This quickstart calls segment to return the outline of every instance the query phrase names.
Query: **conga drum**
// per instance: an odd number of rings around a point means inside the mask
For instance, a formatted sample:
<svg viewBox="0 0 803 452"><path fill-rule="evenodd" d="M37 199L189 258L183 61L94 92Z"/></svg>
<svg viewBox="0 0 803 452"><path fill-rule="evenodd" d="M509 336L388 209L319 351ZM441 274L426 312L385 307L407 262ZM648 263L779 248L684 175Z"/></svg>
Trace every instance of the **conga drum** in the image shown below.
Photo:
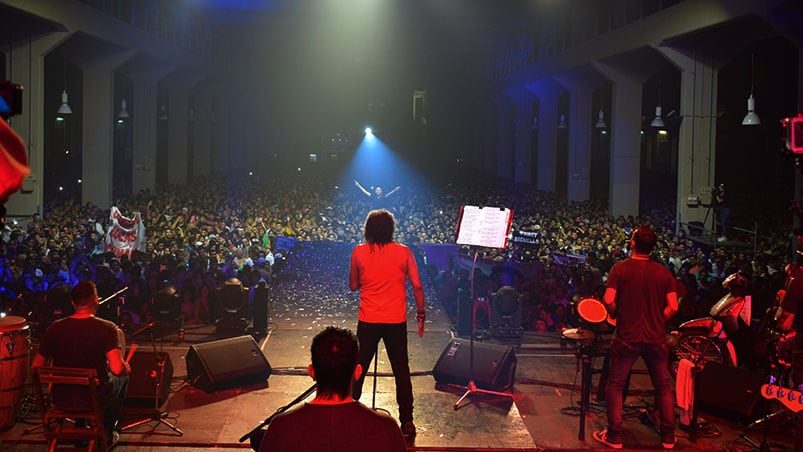
<svg viewBox="0 0 803 452"><path fill-rule="evenodd" d="M584 298L577 303L577 312L580 318L585 321L592 324L598 324L606 321L608 314L607 310L604 304L598 300L591 298Z"/></svg>
<svg viewBox="0 0 803 452"><path fill-rule="evenodd" d="M610 316L604 304L599 300L592 298L584 298L578 302L576 309L579 316L582 320L595 325L605 322L614 328L616 325L616 319Z"/></svg>
<svg viewBox="0 0 803 452"><path fill-rule="evenodd" d="M30 331L25 318L16 316L5 316L0 319L0 430L6 430L15 424L17 411L24 394L24 389L28 374L30 346Z"/></svg>

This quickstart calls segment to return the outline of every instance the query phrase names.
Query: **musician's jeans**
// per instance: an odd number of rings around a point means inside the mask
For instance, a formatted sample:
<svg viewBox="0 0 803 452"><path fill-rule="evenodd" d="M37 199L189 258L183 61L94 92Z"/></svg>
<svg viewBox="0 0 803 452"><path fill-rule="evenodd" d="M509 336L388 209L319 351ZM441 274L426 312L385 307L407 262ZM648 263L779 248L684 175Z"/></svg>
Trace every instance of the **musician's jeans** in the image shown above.
<svg viewBox="0 0 803 452"><path fill-rule="evenodd" d="M608 438L617 441L621 441L623 404L625 398L623 394L625 384L636 360L640 357L645 361L655 390L655 403L660 413L660 431L662 438L669 439L673 437L675 424L674 395L672 390L668 368L668 345L664 342L656 344L642 343L627 344L614 338L610 348L610 371L606 394L606 405L608 421Z"/></svg>
<svg viewBox="0 0 803 452"><path fill-rule="evenodd" d="M110 436L112 431L116 428L117 423L120 417L122 409L126 396L129 380L129 376L118 377L110 374L109 385L110 389L108 393L103 395L103 404L105 408L104 419L104 427L106 434Z"/></svg>

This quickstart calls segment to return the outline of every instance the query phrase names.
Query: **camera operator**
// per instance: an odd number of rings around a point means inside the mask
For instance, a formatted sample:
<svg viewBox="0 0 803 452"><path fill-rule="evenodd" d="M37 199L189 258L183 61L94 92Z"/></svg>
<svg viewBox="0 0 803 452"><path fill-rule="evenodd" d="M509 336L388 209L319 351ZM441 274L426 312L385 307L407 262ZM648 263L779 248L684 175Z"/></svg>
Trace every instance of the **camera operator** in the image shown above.
<svg viewBox="0 0 803 452"><path fill-rule="evenodd" d="M721 184L712 190L712 194L715 211L719 218L721 234L717 240L720 242L724 242L728 240L727 235L727 223L730 212L730 207L726 193L725 184Z"/></svg>

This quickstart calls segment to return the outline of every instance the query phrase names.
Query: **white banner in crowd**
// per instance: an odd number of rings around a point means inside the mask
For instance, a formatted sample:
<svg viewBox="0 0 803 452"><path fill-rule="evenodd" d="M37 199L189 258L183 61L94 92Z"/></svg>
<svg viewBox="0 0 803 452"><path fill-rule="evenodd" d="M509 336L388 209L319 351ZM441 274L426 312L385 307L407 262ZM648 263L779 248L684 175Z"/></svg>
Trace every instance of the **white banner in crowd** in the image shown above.
<svg viewBox="0 0 803 452"><path fill-rule="evenodd" d="M112 207L110 211L110 224L105 243L104 251L112 251L117 257L125 254L130 258L131 254L134 250L145 251L145 228L139 212L135 212L133 218L124 217L117 207Z"/></svg>

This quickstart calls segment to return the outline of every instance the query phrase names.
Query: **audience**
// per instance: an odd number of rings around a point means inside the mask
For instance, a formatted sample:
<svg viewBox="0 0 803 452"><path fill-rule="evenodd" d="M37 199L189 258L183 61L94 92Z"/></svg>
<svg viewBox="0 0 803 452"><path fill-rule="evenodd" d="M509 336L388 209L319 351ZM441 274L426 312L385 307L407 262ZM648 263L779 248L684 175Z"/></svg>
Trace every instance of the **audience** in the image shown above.
<svg viewBox="0 0 803 452"><path fill-rule="evenodd" d="M150 300L163 287L172 284L181 298L184 322L213 323L212 295L228 278L237 277L249 288L273 274L286 285L306 284L281 275L283 264L302 258L297 244L353 244L361 240L361 225L371 201L349 184L337 185L323 176L302 180L295 175L263 181L253 178L229 180L219 177L202 178L189 184L143 191L114 203L127 217L139 211L146 226L146 251L119 257L103 250L109 212L90 203L82 205L70 199L51 200L42 213L25 224L6 223L0 243L0 308L23 316L52 316L61 291L85 279L96 281L101 298L127 286L122 314L130 324L143 324L153 317ZM650 225L659 237L652 257L670 269L685 289L678 321L707 312L708 308L723 295L720 282L729 274L740 270L752 279L754 315L769 307L784 279L783 268L791 253L787 230L779 227L786 212L762 219L755 254L747 248L711 250L690 239L684 231L674 234L675 214L670 206L643 206L641 217L612 217L602 203L590 201L568 203L554 194L523 187L473 182L469 185L449 184L436 189L408 186L387 201L397 220L397 240L411 247L420 261L427 290L442 300L448 313L455 315L460 268L442 272L425 263L421 244L452 244L460 205L505 206L514 210L513 230L538 233L538 245L512 244L506 250L484 249L478 262L494 265L527 266L531 271L527 277L517 273L512 284L522 295L525 328L558 331L576 321L572 303L586 297L599 298L609 268L627 255L627 238L636 224ZM484 278L482 292L493 292L506 283L495 273ZM315 273L329 291L345 286L343 281L328 281L324 265ZM734 212L732 224L738 224L738 212Z"/></svg>

